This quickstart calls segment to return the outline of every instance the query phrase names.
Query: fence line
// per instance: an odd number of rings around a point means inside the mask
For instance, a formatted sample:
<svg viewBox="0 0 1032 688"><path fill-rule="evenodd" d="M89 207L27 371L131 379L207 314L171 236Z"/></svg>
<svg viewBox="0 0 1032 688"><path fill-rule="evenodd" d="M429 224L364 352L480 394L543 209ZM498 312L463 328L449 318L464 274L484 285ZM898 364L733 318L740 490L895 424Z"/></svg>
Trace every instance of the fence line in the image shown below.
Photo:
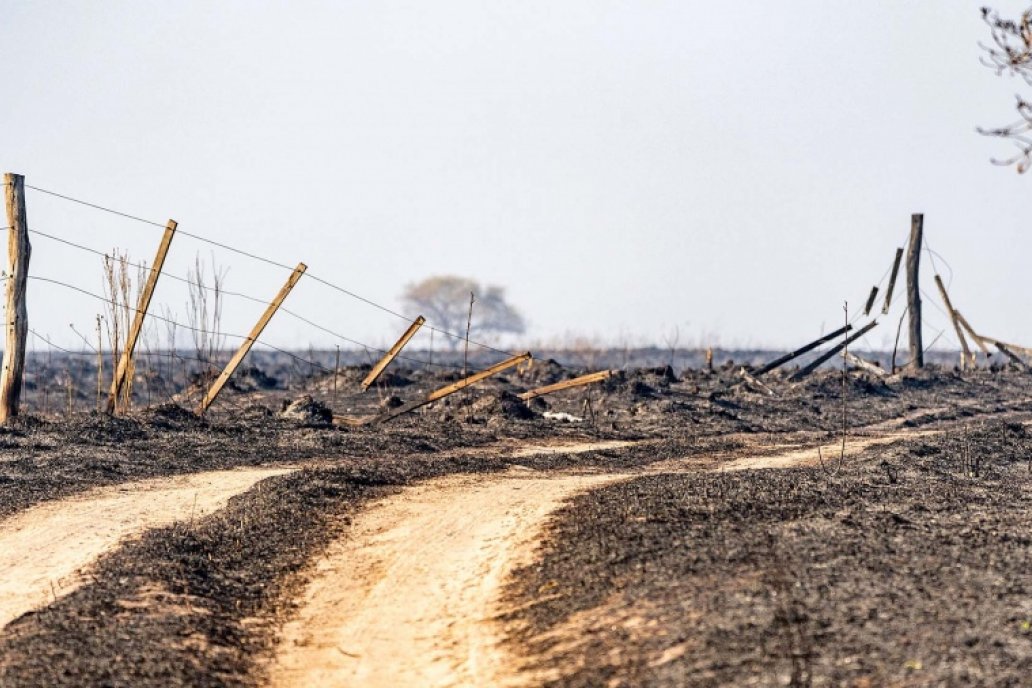
<svg viewBox="0 0 1032 688"><path fill-rule="evenodd" d="M42 188L26 184L26 188L105 212L164 229L164 224L160 223L94 203ZM251 252L198 235L182 229L177 229L177 233L285 270L292 271L293 267ZM407 322L411 321L411 318L316 275L306 272L305 277ZM466 337L435 326L429 322L426 328L447 337L460 341L466 341ZM482 349L508 356L515 354L469 338L468 343Z"/></svg>
<svg viewBox="0 0 1032 688"><path fill-rule="evenodd" d="M235 297L263 305L267 305L267 300L244 293L210 286L170 272L162 268L160 275L195 288L218 294ZM319 324L287 308L281 307L280 311L306 324L347 343L384 355L388 350L366 344L339 333L325 326ZM71 241L37 229L29 229L31 233L100 257L109 258L109 253ZM398 355L398 359L422 366L430 366L447 369L460 370L461 366L422 360L414 357ZM127 265L140 270L149 270L151 266L126 259Z"/></svg>

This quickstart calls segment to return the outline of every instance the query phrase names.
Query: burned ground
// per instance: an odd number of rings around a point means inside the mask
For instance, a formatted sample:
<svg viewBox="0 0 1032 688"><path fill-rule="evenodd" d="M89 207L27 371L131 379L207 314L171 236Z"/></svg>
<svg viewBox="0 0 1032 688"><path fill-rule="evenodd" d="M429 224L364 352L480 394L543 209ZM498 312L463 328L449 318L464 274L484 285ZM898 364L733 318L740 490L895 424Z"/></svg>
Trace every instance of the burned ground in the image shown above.
<svg viewBox="0 0 1032 688"><path fill-rule="evenodd" d="M504 375L387 424L354 428L282 418L280 408L305 393L342 414L374 413L391 395L410 401L456 376L400 369L380 387L344 398L327 377L309 379L303 390L231 389L206 419L172 403L125 418L80 413L61 418L28 416L0 436L0 517L90 488L144 478L247 465L304 464L306 470L264 481L212 516L147 532L101 559L84 587L9 625L0 644L0 685L254 685L262 679L263 663L310 565L364 503L419 480L447 474L498 471L517 464L541 470L578 468L620 470L686 457L712 460L834 437L842 425L843 383L840 373L823 372L794 387L777 373L765 378L779 393L775 398L742 387L733 368L679 373L664 367L621 372L605 383L523 404L515 394L581 373L549 361ZM756 671L792 672L792 656L806 655L802 670L846 680L863 672L833 662L850 648L882 648L899 630L914 635L898 668L891 652L872 675L921 681L946 639L965 629L979 638L975 646L996 648L1011 627L989 628L1023 589L1027 542L1018 537L1019 514L1005 511L1025 487L1024 434L1007 425L879 449L841 471L815 469L648 477L582 497L559 516L542 564L519 573L511 599L530 606L510 619L523 655L531 644L534 668L581 667L569 680L589 686L609 677L635 684L677 685L685 675L716 685ZM994 415L1032 413L1032 378L1013 372L932 370L887 384L855 374L846 381L846 418L855 433L873 432L878 425L961 428ZM601 609L668 630L669 636L599 620L597 641L559 655L540 634ZM940 580L947 594L965 600L1001 598L969 629L956 618L918 637L905 619L891 615L907 599L911 622L931 623L942 598L928 592ZM497 448L511 442L543 442L559 438L643 440L639 445L584 454L509 457ZM994 532L1008 536L993 542L993 573L933 576L947 554L968 562L983 556L978 544ZM824 655L786 645L791 636L803 643L839 637L842 651ZM904 566L914 570L910 585L875 575ZM943 663L978 682L988 669ZM873 609L877 614L862 623L835 616ZM954 470L959 446L963 457L977 477ZM548 419L545 411L563 412L575 422ZM988 650L986 667L1007 656ZM871 570L858 580L858 556Z"/></svg>
<svg viewBox="0 0 1032 688"><path fill-rule="evenodd" d="M556 514L540 562L514 573L508 603L518 610L507 617L513 641L548 686L884 685L1024 685L1032 665L1032 552L1028 532L1032 459L1032 439L1021 424L992 422L869 450L862 457L811 468L650 476L587 493Z"/></svg>

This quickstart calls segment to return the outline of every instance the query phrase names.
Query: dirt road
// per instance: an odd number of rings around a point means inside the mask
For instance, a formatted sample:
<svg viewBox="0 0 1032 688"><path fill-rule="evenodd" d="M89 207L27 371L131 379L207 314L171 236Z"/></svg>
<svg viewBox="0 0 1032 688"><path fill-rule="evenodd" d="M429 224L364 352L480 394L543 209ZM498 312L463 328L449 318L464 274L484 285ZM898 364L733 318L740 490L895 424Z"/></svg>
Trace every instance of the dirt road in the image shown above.
<svg viewBox="0 0 1032 688"><path fill-rule="evenodd" d="M452 686L519 685L511 662L500 649L500 630L493 620L500 610L495 606L509 570L532 558L549 514L579 492L632 477L642 473L546 474L524 470L492 476L453 476L417 485L374 505L357 516L349 536L333 544L313 573L313 579L300 602L301 612L283 631L280 652L269 672L272 685L281 688L346 685L381 686ZM719 471L818 463L816 447L744 457L720 466ZM853 441L846 449L849 455L874 444L894 441L898 436ZM650 470L677 471L678 465L667 462ZM826 457L832 452L830 446L822 448Z"/></svg>
<svg viewBox="0 0 1032 688"><path fill-rule="evenodd" d="M0 522L0 628L20 616L72 591L80 585L84 569L126 537L150 528L200 517L222 507L229 498L246 490L262 479L289 472L290 468L260 469L218 471L130 483L94 490L69 499L43 503Z"/></svg>

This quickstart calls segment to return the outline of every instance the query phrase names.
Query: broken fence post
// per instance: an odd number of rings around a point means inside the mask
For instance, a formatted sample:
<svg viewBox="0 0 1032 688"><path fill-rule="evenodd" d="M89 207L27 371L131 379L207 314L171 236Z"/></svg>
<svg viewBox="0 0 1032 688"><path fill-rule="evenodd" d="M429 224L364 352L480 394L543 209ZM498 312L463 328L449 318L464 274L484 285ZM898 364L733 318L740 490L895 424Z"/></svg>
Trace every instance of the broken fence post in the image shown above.
<svg viewBox="0 0 1032 688"><path fill-rule="evenodd" d="M777 359L763 366L756 371L752 371L752 375L757 378L766 373L771 371L825 343L836 338L852 329L852 325L847 325L808 343L808 344Z"/></svg>
<svg viewBox="0 0 1032 688"><path fill-rule="evenodd" d="M299 263L277 295L272 301L220 375L211 386L199 405L198 413L202 414L209 408L251 348L287 296L306 271L307 267L304 263Z"/></svg>
<svg viewBox="0 0 1032 688"><path fill-rule="evenodd" d="M873 286L870 293L864 309L864 317L868 316L873 306L879 290L879 286Z"/></svg>
<svg viewBox="0 0 1032 688"><path fill-rule="evenodd" d="M1010 349L1007 345L998 341L993 341L994 345L1011 360L1012 363L1020 369L1024 371L1028 370L1027 364L1013 352Z"/></svg>
<svg viewBox="0 0 1032 688"><path fill-rule="evenodd" d="M107 411L110 415L115 412L118 399L126 391L127 381L133 370L133 356L138 339L142 331L144 320L158 280L162 271L164 262L177 227L176 221L170 219L167 224L153 264L143 289L140 294L133 322L125 346L114 375L107 405Z"/></svg>
<svg viewBox="0 0 1032 688"><path fill-rule="evenodd" d="M861 337L877 325L877 321L872 321L847 338L842 342L833 347L805 367L798 371L789 378L792 381L797 381L802 379L808 375L851 343Z"/></svg>
<svg viewBox="0 0 1032 688"><path fill-rule="evenodd" d="M6 172L4 179L6 214L8 222L8 256L6 294L6 340L0 373L0 423L5 423L18 415L22 388L28 327L27 306L27 284L31 247L28 235L27 214L24 192L24 176Z"/></svg>
<svg viewBox="0 0 1032 688"><path fill-rule="evenodd" d="M425 318L420 314L399 339L391 348L380 360L363 380L360 385L363 391L367 390L378 378L390 363L395 359L402 349L411 339L425 322Z"/></svg>
<svg viewBox="0 0 1032 688"><path fill-rule="evenodd" d="M924 362L924 353L922 343L922 326L919 275L920 254L923 235L923 214L913 214L907 253L907 285L909 328L909 343L910 365L917 369L923 368Z"/></svg>
<svg viewBox="0 0 1032 688"><path fill-rule="evenodd" d="M882 310L882 314L888 314L890 309L891 301L900 266L904 251L903 248L897 248L889 281Z"/></svg>
<svg viewBox="0 0 1032 688"><path fill-rule="evenodd" d="M745 367L741 367L738 373L746 385L751 386L769 396L777 396L775 392L771 388L749 373Z"/></svg>
<svg viewBox="0 0 1032 688"><path fill-rule="evenodd" d="M365 425L378 422L385 422L405 414L462 390L480 381L532 358L531 352L526 352L514 356L486 369L438 389L430 393L424 398L398 406L379 415L356 418L341 416L334 416L335 423L353 426Z"/></svg>
<svg viewBox="0 0 1032 688"><path fill-rule="evenodd" d="M563 390L593 383L605 380L611 377L613 373L612 369L588 374L564 381L544 386L517 395L521 400L526 401L542 396Z"/></svg>
<svg viewBox="0 0 1032 688"><path fill-rule="evenodd" d="M846 350L842 352L843 359L861 369L871 373L880 378L884 378L888 376L887 372L879 366L874 363L860 357Z"/></svg>
<svg viewBox="0 0 1032 688"><path fill-rule="evenodd" d="M960 367L962 371L967 369L971 361L971 352L963 332L962 327L958 320L956 311L953 307L940 275L934 274L934 280L939 291L941 297L949 315L962 349Z"/></svg>
<svg viewBox="0 0 1032 688"><path fill-rule="evenodd" d="M985 354L987 358L992 355L986 343L986 339L980 335L976 333L964 317L959 311L955 311L958 320L972 339L980 348Z"/></svg>

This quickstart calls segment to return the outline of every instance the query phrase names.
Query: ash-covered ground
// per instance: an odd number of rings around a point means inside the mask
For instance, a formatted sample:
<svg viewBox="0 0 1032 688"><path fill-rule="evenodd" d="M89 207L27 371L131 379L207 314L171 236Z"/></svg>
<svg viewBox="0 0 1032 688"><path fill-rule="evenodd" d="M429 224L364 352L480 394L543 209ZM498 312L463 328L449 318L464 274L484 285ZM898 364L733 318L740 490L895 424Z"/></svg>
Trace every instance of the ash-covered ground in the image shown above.
<svg viewBox="0 0 1032 688"><path fill-rule="evenodd" d="M333 415L372 415L458 379L459 373L396 368L364 395L354 392L368 365L308 377L286 390L270 384L260 369L240 379L204 418L190 411L204 384L177 391L176 400L116 419L94 412L27 415L0 435L0 517L93 487L158 476L245 465L304 464L301 472L265 480L211 516L147 532L102 558L85 587L7 626L0 642L0 686L110 685L115 686L258 685L279 624L290 612L307 568L363 504L415 481L451 473L492 472L518 464L541 470L624 469L670 459L728 457L781 444L823 441L840 436L844 419L853 436L909 427L966 432L875 451L840 468L650 477L585 495L558 516L541 564L520 573L510 596L526 610L510 619L517 648L532 668L576 668L556 683L636 685L733 684L755 675L837 685L860 676L886 677L920 685L963 675L977 684L1001 665L1017 677L1027 654L1022 637L998 651L1010 625L983 636L1024 590L1027 540L1016 539L1019 515L1005 510L1024 494L1023 434L1013 425L979 425L994 418L1032 416L1032 376L1005 368L966 372L934 367L887 382L861 373L819 372L797 385L787 382L788 370L763 377L776 396L742 385L735 366L676 372L668 366L622 371L606 382L523 403L516 394L583 373L546 359L508 372L388 423L354 427L332 423ZM498 447L558 438L649 440L639 445L584 454L510 458ZM643 627L600 620L595 640L559 654L541 635L600 610L639 619ZM984 664L938 662L936 653L959 641L961 630L975 638ZM980 575L954 564L985 559L985 543L992 533L999 549ZM869 651L885 658L854 671L845 659ZM958 446L968 463L978 463L978 477L956 472ZM890 638L901 632L909 639L889 653ZM975 600L997 600L972 617ZM935 610L955 598L968 606ZM952 566L949 577L931 573Z"/></svg>

